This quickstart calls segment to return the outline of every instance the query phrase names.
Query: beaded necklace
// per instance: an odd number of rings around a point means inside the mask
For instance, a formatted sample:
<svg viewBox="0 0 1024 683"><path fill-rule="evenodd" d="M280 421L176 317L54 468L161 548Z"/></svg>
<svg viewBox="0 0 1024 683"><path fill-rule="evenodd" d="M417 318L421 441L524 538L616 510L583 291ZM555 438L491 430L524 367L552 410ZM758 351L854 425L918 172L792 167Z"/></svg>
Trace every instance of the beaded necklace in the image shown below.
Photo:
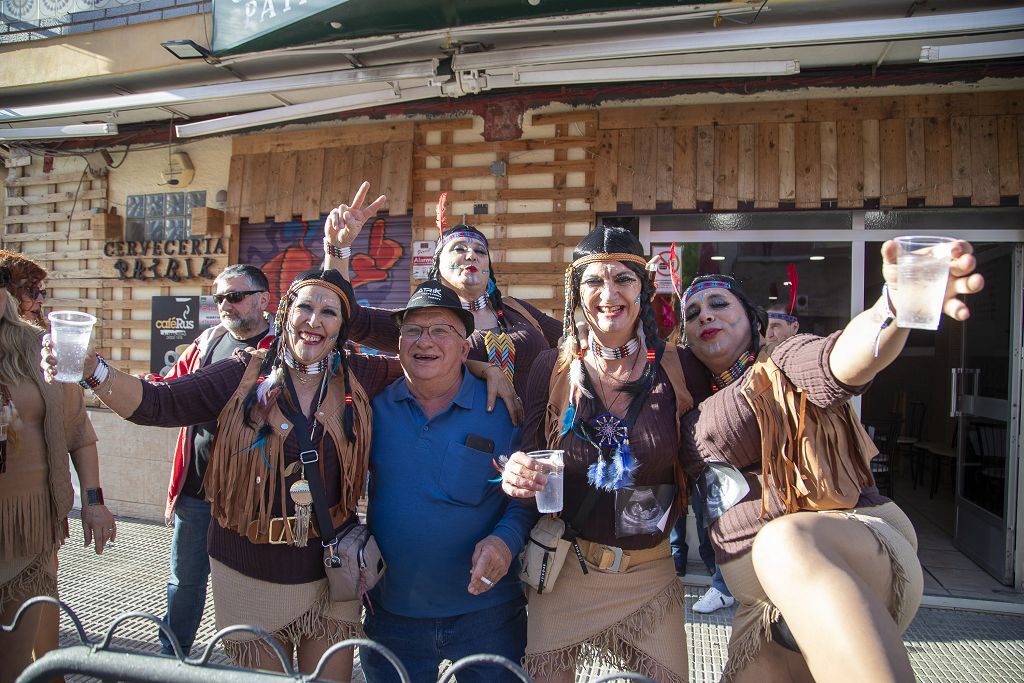
<svg viewBox="0 0 1024 683"><path fill-rule="evenodd" d="M635 337L622 346L612 348L604 346L591 334L589 342L594 355L610 360L616 360L625 358L635 353L639 349L640 343L639 338Z"/></svg>
<svg viewBox="0 0 1024 683"><path fill-rule="evenodd" d="M748 367L751 367L757 358L753 352L748 350L742 354L739 358L732 366L716 376L711 381L711 387L713 392L719 391L741 377Z"/></svg>
<svg viewBox="0 0 1024 683"><path fill-rule="evenodd" d="M286 364L291 368L302 374L310 375L314 375L323 373L329 365L329 355L314 364L308 365L296 361L289 350L285 348L283 356ZM296 378L302 383L309 383L314 378L304 378L300 376Z"/></svg>
<svg viewBox="0 0 1024 683"><path fill-rule="evenodd" d="M474 301L462 301L460 302L463 309L473 312L483 310L487 305L487 298L486 294L483 294Z"/></svg>

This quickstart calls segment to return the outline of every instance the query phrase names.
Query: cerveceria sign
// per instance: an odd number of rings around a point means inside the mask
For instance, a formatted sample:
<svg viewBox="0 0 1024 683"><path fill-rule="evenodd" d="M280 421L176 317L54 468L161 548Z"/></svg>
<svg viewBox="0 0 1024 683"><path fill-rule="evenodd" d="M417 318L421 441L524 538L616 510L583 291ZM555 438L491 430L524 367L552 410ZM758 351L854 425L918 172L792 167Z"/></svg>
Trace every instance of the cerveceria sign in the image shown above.
<svg viewBox="0 0 1024 683"><path fill-rule="evenodd" d="M141 280L163 278L177 282L184 278L198 278L211 279L215 276L210 269L216 261L210 256L225 254L226 250L222 238L194 238L185 240L107 241L104 245L104 254L109 257L118 257L113 265L120 280L131 279Z"/></svg>

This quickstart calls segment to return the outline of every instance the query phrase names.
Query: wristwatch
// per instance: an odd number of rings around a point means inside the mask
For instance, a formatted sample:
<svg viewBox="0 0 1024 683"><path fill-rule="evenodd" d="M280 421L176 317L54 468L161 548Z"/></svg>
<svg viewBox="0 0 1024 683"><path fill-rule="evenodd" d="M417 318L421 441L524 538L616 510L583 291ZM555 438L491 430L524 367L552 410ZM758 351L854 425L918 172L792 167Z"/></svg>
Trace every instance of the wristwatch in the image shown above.
<svg viewBox="0 0 1024 683"><path fill-rule="evenodd" d="M93 488L86 488L84 491L84 500L85 504L91 506L100 505L104 505L104 500L102 488L98 487Z"/></svg>

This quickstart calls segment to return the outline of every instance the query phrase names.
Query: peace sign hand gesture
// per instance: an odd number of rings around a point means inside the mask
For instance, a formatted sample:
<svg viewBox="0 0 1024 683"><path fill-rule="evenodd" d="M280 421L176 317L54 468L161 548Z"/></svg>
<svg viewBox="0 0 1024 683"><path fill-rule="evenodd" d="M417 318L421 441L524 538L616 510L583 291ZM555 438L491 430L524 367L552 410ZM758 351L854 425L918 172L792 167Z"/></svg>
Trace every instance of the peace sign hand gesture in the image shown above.
<svg viewBox="0 0 1024 683"><path fill-rule="evenodd" d="M375 215L387 200L385 195L381 195L377 199L367 206L363 206L370 186L368 181L364 181L359 188L353 199L351 205L342 203L330 212L324 227L326 241L333 246L340 248L351 246L359 234L364 224Z"/></svg>

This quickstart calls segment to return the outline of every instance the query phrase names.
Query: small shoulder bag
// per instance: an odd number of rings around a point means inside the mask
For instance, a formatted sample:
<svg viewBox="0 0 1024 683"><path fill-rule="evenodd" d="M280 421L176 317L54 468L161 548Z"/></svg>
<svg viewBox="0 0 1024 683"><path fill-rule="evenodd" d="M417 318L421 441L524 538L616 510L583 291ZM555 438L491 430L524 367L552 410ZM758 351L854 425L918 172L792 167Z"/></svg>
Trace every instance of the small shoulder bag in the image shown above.
<svg viewBox="0 0 1024 683"><path fill-rule="evenodd" d="M307 474L313 508L324 549L324 563L329 584L331 601L346 602L361 599L377 584L384 573L386 566L378 545L367 525L359 522L358 517L353 516L335 531L319 466L320 455L312 443L312 430L307 436L305 416L295 420L301 449L300 458Z"/></svg>

